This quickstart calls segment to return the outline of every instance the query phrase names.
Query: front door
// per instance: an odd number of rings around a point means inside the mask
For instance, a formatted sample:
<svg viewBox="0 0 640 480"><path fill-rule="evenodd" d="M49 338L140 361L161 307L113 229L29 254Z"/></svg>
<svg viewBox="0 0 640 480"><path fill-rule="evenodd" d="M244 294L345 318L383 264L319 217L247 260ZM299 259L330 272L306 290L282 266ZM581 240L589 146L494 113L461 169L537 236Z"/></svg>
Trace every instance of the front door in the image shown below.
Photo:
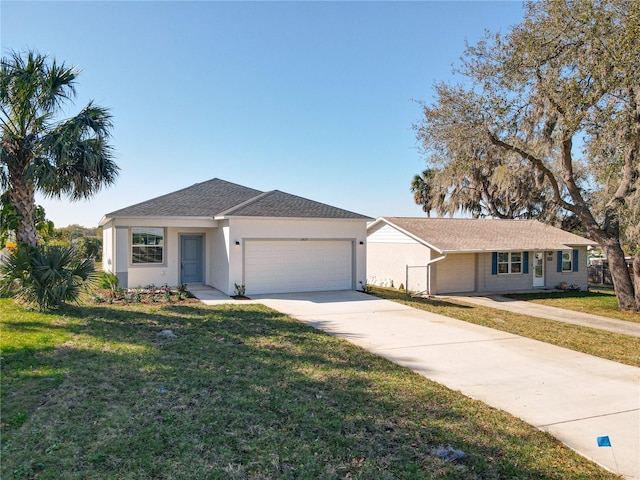
<svg viewBox="0 0 640 480"><path fill-rule="evenodd" d="M545 256L544 252L534 252L533 259L534 259L533 266L533 287L544 287L545 283L544 274L544 268Z"/></svg>
<svg viewBox="0 0 640 480"><path fill-rule="evenodd" d="M180 283L201 283L203 280L202 276L203 266L203 235L181 235L181 246L180 251L181 259L180 268L181 266Z"/></svg>

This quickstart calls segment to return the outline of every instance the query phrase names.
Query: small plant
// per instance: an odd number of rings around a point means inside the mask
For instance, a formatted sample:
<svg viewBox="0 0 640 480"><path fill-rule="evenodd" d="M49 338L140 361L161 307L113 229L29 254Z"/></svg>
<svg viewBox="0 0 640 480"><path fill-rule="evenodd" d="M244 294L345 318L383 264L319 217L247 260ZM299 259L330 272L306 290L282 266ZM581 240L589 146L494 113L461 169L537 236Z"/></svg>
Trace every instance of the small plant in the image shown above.
<svg viewBox="0 0 640 480"><path fill-rule="evenodd" d="M246 292L246 288L244 284L242 285L238 285L236 282L234 285L236 296L243 297L244 297Z"/></svg>
<svg viewBox="0 0 640 480"><path fill-rule="evenodd" d="M99 276L98 284L102 288L107 289L110 291L112 298L115 298L118 293L118 286L119 282L118 278L114 273L108 272L102 272Z"/></svg>
<svg viewBox="0 0 640 480"><path fill-rule="evenodd" d="M94 295L94 302L100 304L100 303L104 303L108 300L106 298L103 294L97 293L99 294Z"/></svg>
<svg viewBox="0 0 640 480"><path fill-rule="evenodd" d="M360 290L364 293L368 293L370 290L370 285L361 281L359 281L361 287Z"/></svg>

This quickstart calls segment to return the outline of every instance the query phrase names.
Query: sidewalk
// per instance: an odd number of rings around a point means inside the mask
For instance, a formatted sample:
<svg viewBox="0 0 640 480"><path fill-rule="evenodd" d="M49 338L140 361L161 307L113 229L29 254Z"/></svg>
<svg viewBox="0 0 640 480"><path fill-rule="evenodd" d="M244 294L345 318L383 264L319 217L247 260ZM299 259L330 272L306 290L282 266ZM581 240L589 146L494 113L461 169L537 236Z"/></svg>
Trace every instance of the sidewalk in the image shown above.
<svg viewBox="0 0 640 480"><path fill-rule="evenodd" d="M613 332L638 337L640 338L640 323L636 323L558 308L525 301L511 299L500 295L489 294L485 296L477 295L444 295L435 297L444 299L449 298L454 300L527 315L535 317L549 319Z"/></svg>

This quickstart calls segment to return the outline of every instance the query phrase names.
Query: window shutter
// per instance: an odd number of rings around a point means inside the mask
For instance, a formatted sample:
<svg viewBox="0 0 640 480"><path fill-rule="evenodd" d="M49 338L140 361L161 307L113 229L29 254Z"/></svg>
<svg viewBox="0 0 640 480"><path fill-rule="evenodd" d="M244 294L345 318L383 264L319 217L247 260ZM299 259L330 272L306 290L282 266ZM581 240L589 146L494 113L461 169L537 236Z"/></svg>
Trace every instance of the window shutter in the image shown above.
<svg viewBox="0 0 640 480"><path fill-rule="evenodd" d="M562 251L557 251L557 272L561 273L562 271Z"/></svg>
<svg viewBox="0 0 640 480"><path fill-rule="evenodd" d="M498 267L498 258L497 252L492 252L492 267L491 274L493 275L497 275Z"/></svg>
<svg viewBox="0 0 640 480"><path fill-rule="evenodd" d="M574 249L573 252L573 259L572 266L573 272L578 272L579 270L579 253L578 249Z"/></svg>
<svg viewBox="0 0 640 480"><path fill-rule="evenodd" d="M529 272L529 252L524 252L523 255L523 272L524 274L528 274Z"/></svg>

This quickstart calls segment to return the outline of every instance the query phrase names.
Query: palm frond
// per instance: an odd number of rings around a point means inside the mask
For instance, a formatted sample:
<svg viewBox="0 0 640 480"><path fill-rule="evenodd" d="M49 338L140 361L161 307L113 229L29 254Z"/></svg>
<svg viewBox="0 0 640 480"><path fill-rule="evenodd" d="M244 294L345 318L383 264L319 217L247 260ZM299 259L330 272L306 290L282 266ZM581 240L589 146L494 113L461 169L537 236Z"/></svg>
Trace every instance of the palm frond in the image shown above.
<svg viewBox="0 0 640 480"><path fill-rule="evenodd" d="M38 188L48 196L58 197L65 195L74 200L88 198L105 186L115 183L120 169L113 160L113 152L108 142L112 125L109 110L89 103L79 114L61 123L42 139L43 148L46 152L46 162L39 164Z"/></svg>
<svg viewBox="0 0 640 480"><path fill-rule="evenodd" d="M0 293L6 296L11 296L27 304L36 306L41 311L57 308L65 303L78 301L83 290L91 285L95 276L95 270L91 261L79 258L77 251L72 247L53 246L32 248L21 246L0 267Z"/></svg>

